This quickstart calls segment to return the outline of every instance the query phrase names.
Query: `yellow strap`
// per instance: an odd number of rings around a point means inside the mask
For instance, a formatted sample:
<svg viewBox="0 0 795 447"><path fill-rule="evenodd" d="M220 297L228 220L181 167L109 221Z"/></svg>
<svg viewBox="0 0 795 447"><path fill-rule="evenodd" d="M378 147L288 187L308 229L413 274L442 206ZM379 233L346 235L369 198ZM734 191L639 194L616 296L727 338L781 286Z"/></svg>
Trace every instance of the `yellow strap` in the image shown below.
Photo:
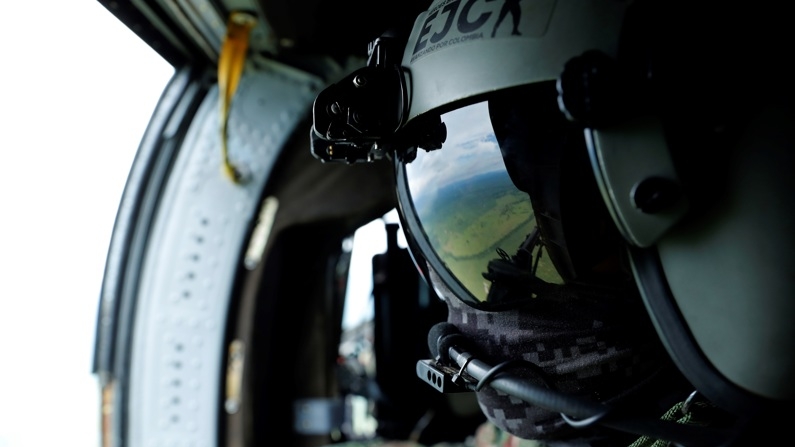
<svg viewBox="0 0 795 447"><path fill-rule="evenodd" d="M230 14L227 24L227 29L225 39L222 45L218 63L218 80L220 99L220 111L222 162L222 172L235 183L241 183L242 179L240 171L234 167L229 158L228 147L228 138L227 127L231 102L237 88L245 63L249 42L250 33L256 24L256 18L249 13L238 11Z"/></svg>

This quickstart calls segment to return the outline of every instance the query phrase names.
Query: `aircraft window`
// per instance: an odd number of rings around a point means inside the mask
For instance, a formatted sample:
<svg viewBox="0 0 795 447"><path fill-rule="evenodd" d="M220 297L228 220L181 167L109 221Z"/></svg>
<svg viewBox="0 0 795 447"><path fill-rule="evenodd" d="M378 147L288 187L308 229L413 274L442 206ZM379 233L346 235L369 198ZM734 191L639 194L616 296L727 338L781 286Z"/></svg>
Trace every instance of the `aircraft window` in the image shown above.
<svg viewBox="0 0 795 447"><path fill-rule="evenodd" d="M351 251L351 257L342 326L345 331L372 319L373 315L372 290L372 259L374 255L384 253L387 248L387 239L385 224L398 222L397 213L394 209L381 218L372 221L356 230L353 237L345 241ZM398 246L406 248L406 242L403 233L398 231Z"/></svg>
<svg viewBox="0 0 795 447"><path fill-rule="evenodd" d="M342 390L346 395L346 405L350 412L350 417L344 430L350 439L368 439L375 435L378 423L374 417L373 410L377 391L373 386L375 371L373 282L373 272L372 268L373 256L387 252L387 240L386 223L398 223L397 211L393 210L382 217L374 220L356 230L352 237L344 241L343 249L350 252L350 263L342 322L342 335L339 350L339 379ZM399 230L398 235L398 246L405 249L406 245L405 239Z"/></svg>
<svg viewBox="0 0 795 447"><path fill-rule="evenodd" d="M365 441L375 439L405 440L430 445L452 439L462 440L473 433L483 418L473 394L449 395L439 393L416 377L416 361L430 358L427 343L427 333L433 325L447 319L447 307L422 280L408 252L405 237L400 229L397 211L393 211L361 227L342 246L349 253L347 286L341 324L341 337L337 360L337 379L345 404L346 414L339 434L349 441Z"/></svg>

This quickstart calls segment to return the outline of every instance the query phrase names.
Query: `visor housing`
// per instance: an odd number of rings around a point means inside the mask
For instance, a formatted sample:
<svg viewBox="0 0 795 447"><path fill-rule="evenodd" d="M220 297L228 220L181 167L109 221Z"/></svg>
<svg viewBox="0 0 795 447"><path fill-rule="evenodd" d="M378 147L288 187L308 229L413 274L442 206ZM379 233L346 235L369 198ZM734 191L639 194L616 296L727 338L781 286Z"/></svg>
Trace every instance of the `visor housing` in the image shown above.
<svg viewBox="0 0 795 447"><path fill-rule="evenodd" d="M472 0L437 0L418 17L404 51L402 65L410 98L406 122L437 108L454 108L457 102L502 89L557 79L565 63L570 59L588 50L600 50L609 55L616 55L620 29L628 2L620 1L549 0L496 1Z"/></svg>
<svg viewBox="0 0 795 447"><path fill-rule="evenodd" d="M538 296L549 298L586 294L616 297L633 288L628 268L621 270L619 259L623 244L601 199L588 159L582 129L567 121L557 110L554 82L549 82L494 93L482 102L467 105L440 116L447 129L447 137L440 150L418 151L410 157L395 160L401 214L420 268L427 266L458 298L477 308L493 310L511 307Z"/></svg>

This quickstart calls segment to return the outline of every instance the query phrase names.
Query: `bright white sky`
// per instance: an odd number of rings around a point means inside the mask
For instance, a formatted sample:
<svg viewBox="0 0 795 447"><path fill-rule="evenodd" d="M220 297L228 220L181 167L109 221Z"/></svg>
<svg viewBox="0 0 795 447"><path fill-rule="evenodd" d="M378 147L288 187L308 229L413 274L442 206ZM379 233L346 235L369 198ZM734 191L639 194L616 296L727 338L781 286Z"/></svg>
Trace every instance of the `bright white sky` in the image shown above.
<svg viewBox="0 0 795 447"><path fill-rule="evenodd" d="M161 92L174 70L95 0L5 1L0 18L0 137L3 141L0 180L0 392L0 447L40 447L50 445L91 447L99 444L99 399L96 379L91 373L96 312L105 259L117 207L135 151Z"/></svg>

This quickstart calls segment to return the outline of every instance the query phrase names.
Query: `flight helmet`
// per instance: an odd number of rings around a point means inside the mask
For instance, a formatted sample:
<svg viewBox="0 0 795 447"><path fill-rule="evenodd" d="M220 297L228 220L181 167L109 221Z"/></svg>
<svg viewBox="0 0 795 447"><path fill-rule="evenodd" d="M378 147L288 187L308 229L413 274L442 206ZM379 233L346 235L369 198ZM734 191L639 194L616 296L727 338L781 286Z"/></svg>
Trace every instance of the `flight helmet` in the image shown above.
<svg viewBox="0 0 795 447"><path fill-rule="evenodd" d="M795 398L795 324L795 259L795 224L792 87L780 55L790 52L791 30L774 10L732 11L715 2L593 0L436 0L418 17L407 39L390 33L372 43L368 65L320 93L314 106L313 153L323 161L359 162L386 159L394 163L400 215L415 262L450 310L450 320L494 361L519 356L547 372L558 389L605 402L652 401L663 406L693 390L716 407L744 420L781 410ZM520 437L551 440L576 438L564 416L527 406L497 392L482 389L478 397L485 414L498 425Z"/></svg>

